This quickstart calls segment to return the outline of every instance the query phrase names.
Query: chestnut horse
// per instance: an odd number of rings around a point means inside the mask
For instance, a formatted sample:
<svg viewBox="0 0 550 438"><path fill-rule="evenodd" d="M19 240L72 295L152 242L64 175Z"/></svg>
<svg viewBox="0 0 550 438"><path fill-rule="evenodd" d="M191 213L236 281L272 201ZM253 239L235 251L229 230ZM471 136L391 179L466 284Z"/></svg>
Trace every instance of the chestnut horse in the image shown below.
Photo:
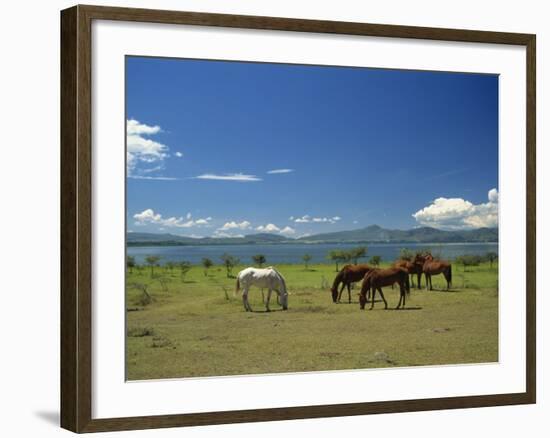
<svg viewBox="0 0 550 438"><path fill-rule="evenodd" d="M366 274L363 281L359 299L360 303L360 308L364 310L367 299L367 295L371 288L372 289L371 300L371 305L370 309L372 310L374 306L376 290L377 292L377 289L385 305L386 310L388 306L382 291L382 287L391 286L395 283L398 283L400 288L400 299L396 309L398 309L402 306L405 308L406 294L410 294L410 290L409 275L406 269L394 267L391 268L383 269L374 269Z"/></svg>
<svg viewBox="0 0 550 438"><path fill-rule="evenodd" d="M415 287L414 280L414 273L417 277L417 283L416 287L421 290L421 280L423 271L423 267L426 257L431 254L428 252L424 253L417 253L415 259L412 261L400 259L395 261L392 266L401 268L406 269L411 276L411 283L412 287Z"/></svg>
<svg viewBox="0 0 550 438"><path fill-rule="evenodd" d="M447 290L449 290L452 284L452 266L449 262L442 260L435 260L431 254L428 254L425 259L422 270L425 275L426 279L426 289L433 290L432 281L432 275L437 275L442 273L447 281ZM415 263L420 261L417 255L417 259L415 259Z"/></svg>
<svg viewBox="0 0 550 438"><path fill-rule="evenodd" d="M370 265L364 264L359 264L357 265L345 265L335 277L331 290L332 298L334 303L340 302L341 297L344 289L347 285L349 303L351 303L351 284L360 281L364 278L365 274L373 269ZM341 283L342 286L338 294L338 288Z"/></svg>

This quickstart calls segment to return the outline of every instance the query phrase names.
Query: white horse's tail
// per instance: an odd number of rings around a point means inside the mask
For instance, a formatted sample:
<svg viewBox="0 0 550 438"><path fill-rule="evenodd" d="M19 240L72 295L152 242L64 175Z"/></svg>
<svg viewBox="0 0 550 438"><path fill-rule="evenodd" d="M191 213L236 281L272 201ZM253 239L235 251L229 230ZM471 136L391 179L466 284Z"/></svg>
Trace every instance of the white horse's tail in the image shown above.
<svg viewBox="0 0 550 438"><path fill-rule="evenodd" d="M236 285L236 287L234 292L234 296L236 296L238 293L240 289L240 285L239 276L237 276Z"/></svg>

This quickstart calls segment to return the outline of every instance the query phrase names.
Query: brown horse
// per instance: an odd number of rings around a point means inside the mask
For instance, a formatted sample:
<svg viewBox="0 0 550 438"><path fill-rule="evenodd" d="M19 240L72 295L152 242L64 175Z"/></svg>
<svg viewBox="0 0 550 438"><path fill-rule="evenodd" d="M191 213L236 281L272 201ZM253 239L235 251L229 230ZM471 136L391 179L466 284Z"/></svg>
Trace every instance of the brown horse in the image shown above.
<svg viewBox="0 0 550 438"><path fill-rule="evenodd" d="M420 288L422 272L422 268L423 264L422 265L418 265L410 261L406 260L396 260L392 265L392 267L405 269L409 273L411 277L411 286ZM417 277L417 286L415 286L414 279L414 273Z"/></svg>
<svg viewBox="0 0 550 438"><path fill-rule="evenodd" d="M331 290L332 298L334 303L340 302L341 297L344 289L347 286L349 301L351 304L351 284L360 281L364 278L365 274L373 269L370 265L364 264L359 264L357 265L345 265L335 277ZM338 293L338 288L341 283L343 285Z"/></svg>
<svg viewBox="0 0 550 438"><path fill-rule="evenodd" d="M452 266L449 262L442 260L434 260L433 256L430 254L425 257L422 270L425 275L426 279L426 289L433 290L432 281L432 276L434 275L443 274L447 282L447 290L449 290L452 284ZM416 258L415 261L416 264Z"/></svg>
<svg viewBox="0 0 550 438"><path fill-rule="evenodd" d="M417 277L417 283L416 287L421 290L421 281L423 270L423 266L428 255L431 256L431 254L428 250L424 252L418 252L415 257L412 261L406 260L401 259L394 262L392 266L395 267L400 267L407 270L411 276L411 285L415 288L414 279L414 273Z"/></svg>
<svg viewBox="0 0 550 438"><path fill-rule="evenodd" d="M396 309L398 309L402 306L405 308L406 294L410 294L409 274L406 269L393 267L392 268L382 269L374 269L366 274L363 281L359 299L360 303L360 308L364 310L367 299L367 294L372 288L371 305L370 309L373 309L375 300L375 296L377 289L385 305L386 310L388 306L382 291L382 287L391 286L395 283L398 283L400 288L400 299Z"/></svg>

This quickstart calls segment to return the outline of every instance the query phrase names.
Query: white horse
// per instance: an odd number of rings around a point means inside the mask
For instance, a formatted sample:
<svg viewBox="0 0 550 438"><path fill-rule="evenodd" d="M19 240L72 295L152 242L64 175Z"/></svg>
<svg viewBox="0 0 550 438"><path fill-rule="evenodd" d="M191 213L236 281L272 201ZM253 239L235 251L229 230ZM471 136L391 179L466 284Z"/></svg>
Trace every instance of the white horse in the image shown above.
<svg viewBox="0 0 550 438"><path fill-rule="evenodd" d="M287 310L288 306L288 294L284 278L279 272L272 267L268 267L264 269L260 269L249 267L239 272L237 276L236 287L235 293L239 292L241 285L243 290L242 295L243 303L246 311L253 311L248 301L248 293L251 286L255 286L268 289L268 293L266 303L266 311L270 312L269 304L272 291L275 290L278 295L279 300L283 310Z"/></svg>

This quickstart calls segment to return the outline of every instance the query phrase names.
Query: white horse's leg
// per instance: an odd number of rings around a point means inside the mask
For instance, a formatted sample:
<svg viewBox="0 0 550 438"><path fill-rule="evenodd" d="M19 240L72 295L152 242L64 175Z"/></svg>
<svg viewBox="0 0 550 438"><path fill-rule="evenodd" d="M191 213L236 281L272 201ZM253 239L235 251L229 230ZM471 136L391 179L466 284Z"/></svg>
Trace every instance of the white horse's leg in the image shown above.
<svg viewBox="0 0 550 438"><path fill-rule="evenodd" d="M246 287L244 288L243 289L242 298L244 307L246 311L250 311L252 310L248 301L248 288Z"/></svg>
<svg viewBox="0 0 550 438"><path fill-rule="evenodd" d="M266 311L268 312L270 311L269 306L270 298L272 293L272 289L270 287L268 290L267 299L265 305L266 303Z"/></svg>

